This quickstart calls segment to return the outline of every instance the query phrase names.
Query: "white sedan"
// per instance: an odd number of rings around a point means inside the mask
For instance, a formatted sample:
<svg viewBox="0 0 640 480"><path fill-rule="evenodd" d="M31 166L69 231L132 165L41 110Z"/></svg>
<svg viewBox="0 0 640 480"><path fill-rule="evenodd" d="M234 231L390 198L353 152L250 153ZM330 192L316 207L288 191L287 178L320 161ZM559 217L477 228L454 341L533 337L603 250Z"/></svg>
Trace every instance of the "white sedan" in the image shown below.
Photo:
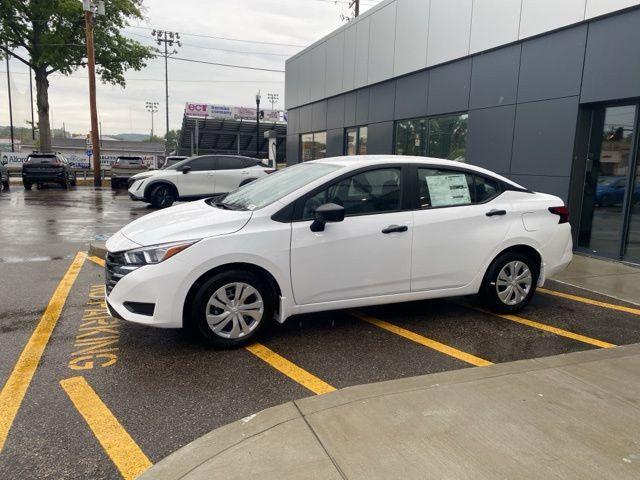
<svg viewBox="0 0 640 480"><path fill-rule="evenodd" d="M572 260L572 241L567 209L559 197L531 191L488 170L456 162L422 157L362 156L332 158L295 165L256 181L218 199L195 202L152 213L127 225L107 241L106 290L110 314L132 322L159 327L191 327L216 347L235 347L251 342L272 320L283 322L294 314L480 293L489 308L506 313L522 309L545 279L566 266Z"/></svg>
<svg viewBox="0 0 640 480"><path fill-rule="evenodd" d="M248 157L228 155L204 155L185 159L164 169L140 173L130 178L128 191L131 199L150 203L157 208L165 208L170 206L177 200L192 200L230 192L239 187L273 172L274 169L266 166L259 160Z"/></svg>

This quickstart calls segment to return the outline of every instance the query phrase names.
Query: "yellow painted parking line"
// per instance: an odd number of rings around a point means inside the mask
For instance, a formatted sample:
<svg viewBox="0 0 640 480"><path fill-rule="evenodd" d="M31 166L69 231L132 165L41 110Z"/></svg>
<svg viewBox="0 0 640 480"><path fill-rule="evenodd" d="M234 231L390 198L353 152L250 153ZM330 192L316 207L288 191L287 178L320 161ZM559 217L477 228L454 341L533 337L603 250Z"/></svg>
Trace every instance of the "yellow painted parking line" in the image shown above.
<svg viewBox="0 0 640 480"><path fill-rule="evenodd" d="M331 392L336 390L335 388L309 372L296 365L260 343L255 343L244 348L274 368L316 394L322 394Z"/></svg>
<svg viewBox="0 0 640 480"><path fill-rule="evenodd" d="M96 256L89 256L88 259L100 266L104 267L105 265L105 260Z"/></svg>
<svg viewBox="0 0 640 480"><path fill-rule="evenodd" d="M546 324L527 319L516 315L494 313L490 311L468 305L465 305L469 308L491 315L527 326L552 333L556 335L568 338L581 342L602 348L611 348L617 345L610 343L572 332Z"/></svg>
<svg viewBox="0 0 640 480"><path fill-rule="evenodd" d="M15 418L37 368L47 344L57 323L69 293L87 256L85 252L78 252L73 261L54 292L36 328L26 344L7 381L0 392L0 451L1 453Z"/></svg>
<svg viewBox="0 0 640 480"><path fill-rule="evenodd" d="M538 288L537 291L542 293L559 297L591 305L600 307L624 312L636 315L640 315L640 309L618 305L591 299L575 295L542 288Z"/></svg>
<svg viewBox="0 0 640 480"><path fill-rule="evenodd" d="M475 366L485 366L492 365L492 362L483 359L421 335L398 326L368 315L357 312L351 312L354 316L373 325L400 336L419 344L460 360Z"/></svg>
<svg viewBox="0 0 640 480"><path fill-rule="evenodd" d="M78 411L82 416L107 454L120 472L124 479L134 479L151 467L152 463L92 388L83 377L74 377L60 381L60 384L67 394Z"/></svg>

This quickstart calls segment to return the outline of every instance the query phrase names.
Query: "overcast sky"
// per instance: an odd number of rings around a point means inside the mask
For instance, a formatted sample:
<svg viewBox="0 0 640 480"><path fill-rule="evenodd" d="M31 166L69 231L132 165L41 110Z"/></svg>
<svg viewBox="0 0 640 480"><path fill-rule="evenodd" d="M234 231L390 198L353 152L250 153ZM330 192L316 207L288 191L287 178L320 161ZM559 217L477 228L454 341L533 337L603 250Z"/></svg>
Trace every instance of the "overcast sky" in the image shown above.
<svg viewBox="0 0 640 480"><path fill-rule="evenodd" d="M144 0L146 21L125 29L125 34L145 44L154 45L150 29L157 28L181 32L183 44L178 56L207 61L283 70L286 58L345 23L339 17L348 13L346 1L318 0ZM268 92L278 93L280 99L275 108L284 108L284 74L235 69L208 65L194 64L169 60L170 92L170 127L180 128L185 103L189 101L246 106L254 106L257 89L262 90L264 106L270 108L265 98ZM160 111L155 116L156 134L163 135L165 130L164 103L164 60L154 58L142 72L128 72L126 89L98 84L98 106L103 135L122 133L149 133L151 125L150 115L145 109L145 101L160 101ZM85 69L79 69L71 77L51 76L49 91L53 126L60 129L64 121L68 132L85 134L89 131L88 96L88 82ZM14 115L14 125L26 126L25 119L30 118L28 94L28 69L16 59L11 62ZM0 67L0 125L9 125L9 118L5 62ZM274 45L213 39L188 34L204 35L263 42L291 44L296 46ZM362 12L380 0L363 0Z"/></svg>

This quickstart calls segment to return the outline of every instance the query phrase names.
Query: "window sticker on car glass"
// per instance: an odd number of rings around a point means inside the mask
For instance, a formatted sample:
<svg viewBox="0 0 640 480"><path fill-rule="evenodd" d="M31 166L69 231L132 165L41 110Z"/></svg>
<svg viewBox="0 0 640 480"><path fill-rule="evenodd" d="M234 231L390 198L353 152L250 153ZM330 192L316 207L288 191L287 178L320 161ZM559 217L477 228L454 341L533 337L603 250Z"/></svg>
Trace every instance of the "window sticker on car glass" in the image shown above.
<svg viewBox="0 0 640 480"><path fill-rule="evenodd" d="M436 207L443 206L467 204L471 203L469 187L466 178L466 174L450 174L446 175L437 175L425 177L431 201L431 206Z"/></svg>

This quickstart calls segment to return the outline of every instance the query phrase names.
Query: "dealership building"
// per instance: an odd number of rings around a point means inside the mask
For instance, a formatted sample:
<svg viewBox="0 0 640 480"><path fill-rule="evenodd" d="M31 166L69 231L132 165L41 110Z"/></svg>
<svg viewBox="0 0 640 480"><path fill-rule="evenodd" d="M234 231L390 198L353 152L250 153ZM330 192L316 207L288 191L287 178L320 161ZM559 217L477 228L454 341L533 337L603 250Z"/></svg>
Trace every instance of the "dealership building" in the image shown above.
<svg viewBox="0 0 640 480"><path fill-rule="evenodd" d="M506 176L534 190L560 195L569 204L576 250L640 264L640 170L638 135L640 104L640 0L386 0L286 61L286 106L288 110L287 164L342 154L399 154L447 158L482 166Z"/></svg>

